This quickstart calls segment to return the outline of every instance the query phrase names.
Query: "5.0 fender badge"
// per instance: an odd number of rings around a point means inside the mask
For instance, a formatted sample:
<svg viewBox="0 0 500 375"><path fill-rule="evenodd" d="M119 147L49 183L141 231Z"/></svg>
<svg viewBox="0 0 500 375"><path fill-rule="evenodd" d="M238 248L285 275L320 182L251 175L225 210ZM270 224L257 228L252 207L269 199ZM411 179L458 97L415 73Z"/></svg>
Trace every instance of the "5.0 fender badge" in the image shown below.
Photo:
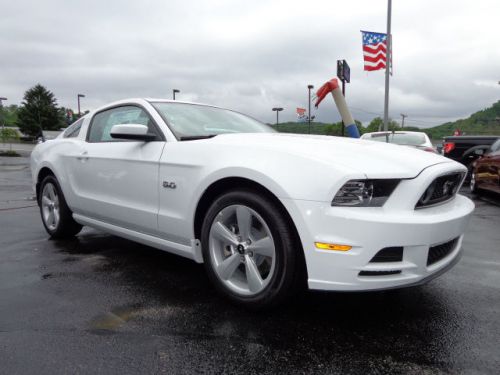
<svg viewBox="0 0 500 375"><path fill-rule="evenodd" d="M165 188L175 189L176 187L176 183L174 182L163 181L162 186Z"/></svg>

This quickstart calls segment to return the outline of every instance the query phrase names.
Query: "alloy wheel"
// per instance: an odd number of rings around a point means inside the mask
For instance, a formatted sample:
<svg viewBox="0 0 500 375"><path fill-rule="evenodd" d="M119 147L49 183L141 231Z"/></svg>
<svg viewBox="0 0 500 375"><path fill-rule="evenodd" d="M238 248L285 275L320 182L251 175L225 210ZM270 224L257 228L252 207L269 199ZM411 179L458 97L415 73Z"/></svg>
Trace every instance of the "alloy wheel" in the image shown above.
<svg viewBox="0 0 500 375"><path fill-rule="evenodd" d="M42 214L43 219L48 229L52 231L56 230L60 220L60 216L59 199L55 186L51 183L46 183L43 189L41 198Z"/></svg>
<svg viewBox="0 0 500 375"><path fill-rule="evenodd" d="M237 204L226 207L217 214L211 225L209 236L209 251L212 264L216 274L227 288L236 293L243 296L253 296L264 290L271 280L274 273L276 260L276 252L273 238L270 230L264 219L255 211L249 207Z"/></svg>

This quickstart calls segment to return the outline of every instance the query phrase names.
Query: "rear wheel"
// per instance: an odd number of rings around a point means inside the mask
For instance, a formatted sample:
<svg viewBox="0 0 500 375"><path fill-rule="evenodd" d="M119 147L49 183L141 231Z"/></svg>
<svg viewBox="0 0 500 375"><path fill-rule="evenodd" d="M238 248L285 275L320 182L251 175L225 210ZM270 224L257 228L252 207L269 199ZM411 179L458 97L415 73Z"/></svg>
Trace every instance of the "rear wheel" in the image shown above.
<svg viewBox="0 0 500 375"><path fill-rule="evenodd" d="M291 294L298 276L300 258L297 252L302 250L290 226L275 203L266 197L251 191L241 191L225 193L215 200L208 210L202 226L202 246L205 266L209 277L218 290L233 301L251 308L259 309L269 307L281 302Z"/></svg>
<svg viewBox="0 0 500 375"><path fill-rule="evenodd" d="M82 226L73 219L71 211L67 205L64 196L57 180L53 175L48 175L42 182L40 188L39 204L42 221L45 228L49 235L53 238L68 238L73 236L80 232Z"/></svg>

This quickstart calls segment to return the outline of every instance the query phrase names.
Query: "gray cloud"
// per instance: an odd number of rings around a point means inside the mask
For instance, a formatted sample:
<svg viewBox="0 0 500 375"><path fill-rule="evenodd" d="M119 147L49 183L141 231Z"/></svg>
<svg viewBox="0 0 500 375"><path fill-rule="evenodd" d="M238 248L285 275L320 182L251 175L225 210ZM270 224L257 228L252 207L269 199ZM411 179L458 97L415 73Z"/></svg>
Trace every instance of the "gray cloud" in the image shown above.
<svg viewBox="0 0 500 375"><path fill-rule="evenodd" d="M76 93L84 93L83 108L92 109L111 101L128 97L170 97L172 88L181 89L179 99L216 104L246 112L264 121L274 122L273 105L286 107L279 117L283 120L295 120L295 108L307 106L307 84L320 85L335 75L337 58L346 58L350 64L352 80L347 89L347 99L357 119L367 121L383 111L383 72L363 72L360 29L384 32L387 1L353 1L344 3L328 1L241 1L227 0L201 1L146 1L131 3L120 1L26 1L2 4L0 79L0 95L9 97L8 103L19 103L25 90L39 82L54 92L61 105L76 108ZM398 119L401 112L409 113L408 124L425 127L463 116L490 105L500 97L499 84L500 50L496 47L498 0L461 1L439 1L424 0L416 2L393 2L394 74L391 84L391 115ZM339 117L331 101L326 100L315 113L319 121L338 121Z"/></svg>

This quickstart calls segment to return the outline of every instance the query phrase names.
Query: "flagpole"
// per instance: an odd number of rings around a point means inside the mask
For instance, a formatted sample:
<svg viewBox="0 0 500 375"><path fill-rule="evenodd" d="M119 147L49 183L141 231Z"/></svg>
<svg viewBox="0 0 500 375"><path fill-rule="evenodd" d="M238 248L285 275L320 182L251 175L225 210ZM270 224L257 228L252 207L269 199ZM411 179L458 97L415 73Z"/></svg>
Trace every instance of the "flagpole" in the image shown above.
<svg viewBox="0 0 500 375"><path fill-rule="evenodd" d="M387 26L387 35L386 39L387 43L386 62L385 83L385 90L384 113L384 131L388 131L388 126L389 118L388 114L389 104L389 80L392 50L391 29L391 16L392 0L388 0Z"/></svg>

